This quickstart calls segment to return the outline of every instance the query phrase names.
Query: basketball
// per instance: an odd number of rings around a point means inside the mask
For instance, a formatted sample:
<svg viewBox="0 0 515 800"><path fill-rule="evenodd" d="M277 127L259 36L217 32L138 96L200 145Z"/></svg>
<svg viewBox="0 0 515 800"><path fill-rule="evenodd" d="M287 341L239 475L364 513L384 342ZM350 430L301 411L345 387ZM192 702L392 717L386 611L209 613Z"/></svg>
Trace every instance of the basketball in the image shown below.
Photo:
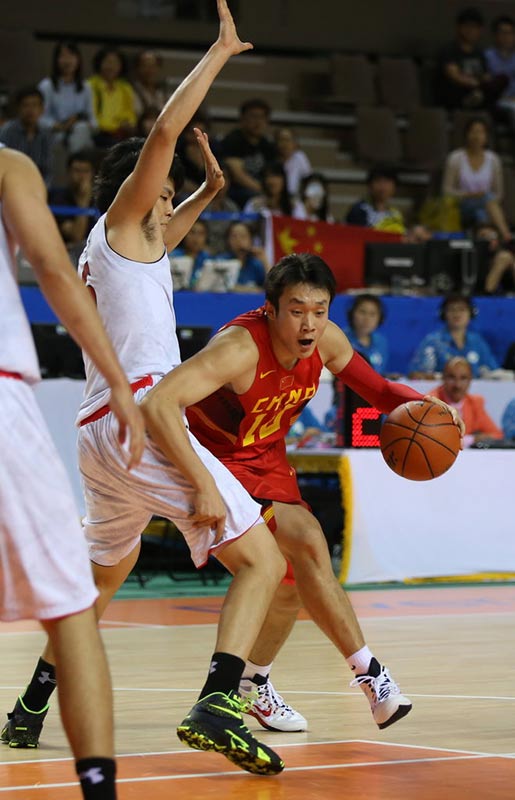
<svg viewBox="0 0 515 800"><path fill-rule="evenodd" d="M399 476L416 481L430 480L444 474L453 464L460 450L460 434L449 411L436 403L428 401L411 401L397 407L388 415L381 429L380 440L381 451L388 466Z"/></svg>

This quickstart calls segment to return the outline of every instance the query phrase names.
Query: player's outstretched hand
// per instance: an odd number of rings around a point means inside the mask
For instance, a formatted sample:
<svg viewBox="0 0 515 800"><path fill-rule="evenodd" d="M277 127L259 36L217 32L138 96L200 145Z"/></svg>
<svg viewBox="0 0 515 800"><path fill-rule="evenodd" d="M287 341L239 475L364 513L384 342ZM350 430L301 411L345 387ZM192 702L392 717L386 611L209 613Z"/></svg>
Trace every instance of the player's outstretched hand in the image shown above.
<svg viewBox="0 0 515 800"><path fill-rule="evenodd" d="M225 182L223 172L210 148L209 141L207 133L203 132L199 128L194 128L195 136L203 157L206 177L205 180L206 188L211 192L215 194L224 186Z"/></svg>
<svg viewBox="0 0 515 800"><path fill-rule="evenodd" d="M145 427L142 413L136 404L130 386L127 384L111 390L109 404L119 423L118 439L122 445L128 439L129 460L127 466L129 470L140 462L143 452L145 441Z"/></svg>
<svg viewBox="0 0 515 800"><path fill-rule="evenodd" d="M460 432L460 445L462 450L464 446L465 424L458 411L453 407L438 398L431 395L424 396L424 400L434 403L443 407L451 414L454 423L458 428Z"/></svg>
<svg viewBox="0 0 515 800"><path fill-rule="evenodd" d="M250 42L242 42L237 33L233 18L227 4L227 0L217 0L217 5L220 24L218 43L228 50L229 56L236 55L254 48Z"/></svg>
<svg viewBox="0 0 515 800"><path fill-rule="evenodd" d="M193 502L194 510L190 517L200 526L209 526L215 530L215 543L217 543L222 539L225 527L226 517L226 507L218 490L213 482L196 491L194 495Z"/></svg>

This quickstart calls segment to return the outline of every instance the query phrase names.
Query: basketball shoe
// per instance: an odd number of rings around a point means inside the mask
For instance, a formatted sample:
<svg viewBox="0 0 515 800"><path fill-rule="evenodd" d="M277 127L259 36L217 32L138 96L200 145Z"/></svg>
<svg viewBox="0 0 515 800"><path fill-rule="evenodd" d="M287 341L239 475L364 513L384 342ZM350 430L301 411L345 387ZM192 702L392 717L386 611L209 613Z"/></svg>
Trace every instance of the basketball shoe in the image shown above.
<svg viewBox="0 0 515 800"><path fill-rule="evenodd" d="M237 693L232 691L228 694L215 692L198 701L177 729L179 739L194 749L219 752L224 755L237 766L254 774L263 775L274 775L284 770L284 764L280 757L271 749L257 740L243 723L242 714L245 704Z"/></svg>
<svg viewBox="0 0 515 800"><path fill-rule="evenodd" d="M409 713L413 707L410 700L401 694L399 686L393 681L387 668L379 664L376 658L372 658L367 673L356 677L350 684L351 687L360 686L369 700L374 719L380 729L386 728Z"/></svg>
<svg viewBox="0 0 515 800"><path fill-rule="evenodd" d="M37 748L39 744L39 738L49 706L47 704L40 712L33 712L26 708L21 697L18 697L14 708L12 712L7 714L7 720L0 734L0 740L13 748Z"/></svg>
<svg viewBox="0 0 515 800"><path fill-rule="evenodd" d="M240 695L249 702L247 713L256 718L263 727L268 730L286 732L299 732L307 730L307 721L302 715L285 702L281 695L277 693L269 679L256 674L252 679L244 679L240 682L239 689Z"/></svg>

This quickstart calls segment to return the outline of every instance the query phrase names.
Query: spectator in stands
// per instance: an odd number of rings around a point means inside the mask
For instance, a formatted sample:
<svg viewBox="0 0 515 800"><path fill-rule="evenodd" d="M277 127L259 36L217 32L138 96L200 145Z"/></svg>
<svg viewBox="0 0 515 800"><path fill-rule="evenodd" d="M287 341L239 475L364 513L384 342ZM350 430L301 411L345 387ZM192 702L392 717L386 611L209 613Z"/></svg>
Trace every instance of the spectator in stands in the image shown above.
<svg viewBox="0 0 515 800"><path fill-rule="evenodd" d="M93 103L98 130L94 137L97 145L102 148L110 146L121 140L133 135L137 120L135 108L134 92L126 77L126 58L117 48L106 46L97 51L93 62L94 74L89 80L93 95Z"/></svg>
<svg viewBox="0 0 515 800"><path fill-rule="evenodd" d="M270 117L270 108L266 102L260 99L250 99L242 104L240 111L240 118L239 127L230 132L222 141L222 155L231 176L230 196L242 208L251 197L261 192L261 186L260 181L265 165L276 159L276 152L274 144L267 138L266 134Z"/></svg>
<svg viewBox="0 0 515 800"><path fill-rule="evenodd" d="M150 108L155 109L160 112L168 98L168 94L165 90L161 77L162 62L160 57L155 53L149 50L139 51L136 57L134 69L135 75L132 85L134 90L134 101L135 111L138 117L145 111Z"/></svg>
<svg viewBox="0 0 515 800"><path fill-rule="evenodd" d="M292 216L292 203L290 195L287 188L287 178L283 167L280 162L272 162L264 167L262 179L262 193L251 198L246 204L244 208L244 213L253 213L266 212L274 216Z"/></svg>
<svg viewBox="0 0 515 800"><path fill-rule="evenodd" d="M488 344L480 333L470 330L471 319L476 315L476 309L469 297L454 294L446 297L440 306L440 318L444 324L438 329L426 335L417 348L410 363L409 374L410 378L429 379L435 377L435 373L441 373L448 360L454 356L462 356L469 362L474 378L486 377L489 371L497 369L499 365L493 355Z"/></svg>
<svg viewBox="0 0 515 800"><path fill-rule="evenodd" d="M144 109L138 118L136 129L136 135L141 137L146 138L150 132L160 112L155 108L149 107Z"/></svg>
<svg viewBox="0 0 515 800"><path fill-rule="evenodd" d="M510 370L515 372L515 340L509 346L506 352L505 357L503 363L503 369Z"/></svg>
<svg viewBox="0 0 515 800"><path fill-rule="evenodd" d="M54 206L67 206L90 210L93 206L93 181L96 165L92 154L84 151L73 153L68 157L67 168L67 183L66 187L51 189L49 193L49 205ZM81 245L87 237L98 216L65 214L67 215L56 215L59 229L64 240L67 245Z"/></svg>
<svg viewBox="0 0 515 800"><path fill-rule="evenodd" d="M75 43L63 40L55 45L52 58L51 75L41 80L38 86L44 97L44 113L41 122L51 128L54 135L54 141L61 143L72 153L93 147L93 133L96 129L96 122L90 85L82 79L82 57L79 49Z"/></svg>
<svg viewBox="0 0 515 800"><path fill-rule="evenodd" d="M275 137L275 141L278 157L284 168L287 179L287 188L291 197L297 197L300 192L300 186L302 179L306 177L312 173L312 167L308 157L304 151L299 148L298 143L291 129L287 128L281 128L276 131Z"/></svg>
<svg viewBox="0 0 515 800"><path fill-rule="evenodd" d="M504 436L506 439L515 440L515 398L508 403L508 404L503 413L501 422Z"/></svg>
<svg viewBox="0 0 515 800"><path fill-rule="evenodd" d="M29 86L19 90L15 96L16 117L6 122L0 129L0 142L11 148L22 152L31 158L38 168L47 186L51 184L51 161L52 135L49 129L41 123L44 107L44 98L40 90L35 86Z"/></svg>
<svg viewBox="0 0 515 800"><path fill-rule="evenodd" d="M209 236L210 248L214 254L222 253L226 246L226 236L227 230L231 222L230 216L238 215L241 213L238 205L227 195L230 187L230 177L228 172L222 163L223 174L224 173L225 184L215 196L206 209L207 214L215 214L217 218L209 218Z"/></svg>
<svg viewBox="0 0 515 800"><path fill-rule="evenodd" d="M253 245L251 229L246 223L235 221L229 225L226 235L226 251L220 254L220 258L229 259L240 259L241 267L234 291L261 291L264 285L265 277L269 269L269 265L263 248Z"/></svg>
<svg viewBox="0 0 515 800"><path fill-rule="evenodd" d="M190 288L194 288L199 276L199 274L206 259L213 258L208 249L209 228L207 224L203 219L198 219L193 225L178 247L174 249L170 255L173 257L190 256L193 261L193 267L190 282Z"/></svg>
<svg viewBox="0 0 515 800"><path fill-rule="evenodd" d="M367 177L368 197L360 201L350 208L346 217L346 224L368 227L393 233L405 233L406 229L402 212L391 205L391 201L395 194L397 186L397 175L395 169L389 165L377 164L371 168Z"/></svg>
<svg viewBox="0 0 515 800"><path fill-rule="evenodd" d="M180 136L177 147L177 152L184 167L185 181L181 196L187 197L195 191L203 182L205 178L205 167L202 154L197 142L195 131L196 128L209 135L210 147L217 160L221 160L221 146L219 140L212 133L208 115L203 109L198 109L194 117L188 124Z"/></svg>
<svg viewBox="0 0 515 800"><path fill-rule="evenodd" d="M321 173L312 173L301 180L300 189L300 199L294 203L293 212L293 217L298 219L333 223L334 219L329 210L330 204L328 183Z"/></svg>
<svg viewBox="0 0 515 800"><path fill-rule="evenodd" d="M480 395L472 395L468 393L472 379L472 370L471 365L467 359L461 356L454 356L445 363L443 371L443 384L428 393L438 398L458 410L465 424L464 446L468 447L478 442L490 439L503 439L503 433L487 413L484 398Z"/></svg>
<svg viewBox="0 0 515 800"><path fill-rule="evenodd" d="M485 294L492 294L515 291L515 244L513 240L501 243L497 229L490 225L478 225L474 237L477 248L486 242L488 249L486 257L488 261L488 271L485 279L484 290ZM483 251L479 250L480 258Z"/></svg>
<svg viewBox="0 0 515 800"><path fill-rule="evenodd" d="M501 205L503 194L503 183L502 166L499 156L488 147L489 129L483 118L472 118L467 123L464 130L464 146L451 152L447 158L444 171L442 191L444 195L457 197L459 201L462 225L464 229L473 228L476 224L490 222L498 229L504 241L510 241L512 236Z"/></svg>
<svg viewBox="0 0 515 800"><path fill-rule="evenodd" d="M508 16L501 16L496 18L492 24L492 29L494 37L494 46L484 51L489 73L494 76L504 76L508 79L508 83L497 103L497 107L508 119L512 127L515 128L515 20Z"/></svg>
<svg viewBox="0 0 515 800"><path fill-rule="evenodd" d="M503 76L492 77L489 73L485 56L479 45L484 30L484 18L478 9L468 7L459 12L456 18L456 28L455 41L441 51L437 73L437 103L449 109L466 108L488 108L493 107L504 89L508 80Z"/></svg>
<svg viewBox="0 0 515 800"><path fill-rule="evenodd" d="M347 313L348 326L344 331L354 349L363 355L379 374L384 375L387 371L387 366L389 354L389 349L387 340L377 329L381 326L384 320L384 307L379 297L369 293L357 295Z"/></svg>

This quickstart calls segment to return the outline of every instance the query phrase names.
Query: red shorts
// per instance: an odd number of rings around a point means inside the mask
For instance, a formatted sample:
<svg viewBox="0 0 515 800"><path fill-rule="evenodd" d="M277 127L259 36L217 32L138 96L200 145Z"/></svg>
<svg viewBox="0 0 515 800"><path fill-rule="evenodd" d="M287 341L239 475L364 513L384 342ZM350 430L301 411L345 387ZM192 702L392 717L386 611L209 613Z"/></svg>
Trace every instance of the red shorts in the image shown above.
<svg viewBox="0 0 515 800"><path fill-rule="evenodd" d="M277 527L273 508L273 502L301 505L310 510L310 506L302 499L298 485L295 471L283 455L273 450L258 459L240 460L242 461L221 459L225 465L240 482L254 499L262 505L262 517L273 534ZM287 561L287 570L283 582L289 584L295 584L295 578L291 564Z"/></svg>

